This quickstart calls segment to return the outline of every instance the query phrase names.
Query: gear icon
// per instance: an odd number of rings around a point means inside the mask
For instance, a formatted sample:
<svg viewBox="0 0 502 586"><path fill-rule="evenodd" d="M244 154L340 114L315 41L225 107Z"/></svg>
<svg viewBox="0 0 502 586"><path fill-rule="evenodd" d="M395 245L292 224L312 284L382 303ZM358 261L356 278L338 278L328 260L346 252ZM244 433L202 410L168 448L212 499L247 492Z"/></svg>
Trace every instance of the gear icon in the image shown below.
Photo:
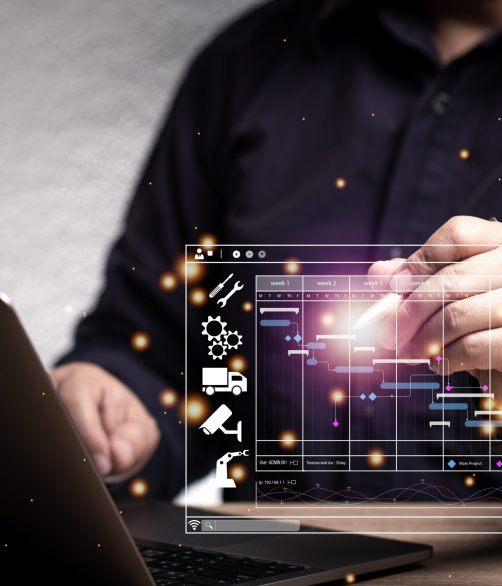
<svg viewBox="0 0 502 586"><path fill-rule="evenodd" d="M223 356L227 355L227 349L225 345L220 341L214 340L212 344L208 346L209 350L209 354L213 359L218 359L222 360Z"/></svg>
<svg viewBox="0 0 502 586"><path fill-rule="evenodd" d="M241 335L236 331L230 331L224 336L226 346L230 349L236 349L240 346L242 345L242 335Z"/></svg>
<svg viewBox="0 0 502 586"><path fill-rule="evenodd" d="M208 320L206 322L202 322L203 327L202 334L207 336L209 342L210 341L216 340L220 341L221 337L226 334L225 326L226 328L227 323L222 321L220 316L213 318L212 316L208 316Z"/></svg>

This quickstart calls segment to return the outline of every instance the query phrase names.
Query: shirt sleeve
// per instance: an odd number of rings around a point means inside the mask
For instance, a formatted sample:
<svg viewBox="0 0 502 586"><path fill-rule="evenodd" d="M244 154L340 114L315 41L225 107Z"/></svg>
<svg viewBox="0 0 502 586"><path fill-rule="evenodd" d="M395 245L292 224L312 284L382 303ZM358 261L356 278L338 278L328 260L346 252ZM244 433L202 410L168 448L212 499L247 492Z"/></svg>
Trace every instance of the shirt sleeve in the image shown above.
<svg viewBox="0 0 502 586"><path fill-rule="evenodd" d="M111 250L107 263L105 285L95 309L78 324L73 349L59 360L59 364L77 361L88 361L101 366L127 384L141 399L159 423L162 438L158 449L141 475L149 482L149 496L157 498L171 498L184 486L184 427L181 414L184 391L184 280L182 275L185 243L195 242L204 233L221 234L220 220L223 206L217 178L218 141L223 135L220 100L214 88L223 86L215 81L221 71L220 58L212 52L205 51L196 59L183 83L137 188L128 212L122 234ZM191 466L189 482L206 474L218 456L209 454L205 446L205 456ZM159 403L159 394L166 387L175 388L180 399L176 407L167 409ZM140 352L131 345L132 335L143 331L150 340L149 347ZM161 286L161 276L167 272L177 276L177 286L170 291Z"/></svg>

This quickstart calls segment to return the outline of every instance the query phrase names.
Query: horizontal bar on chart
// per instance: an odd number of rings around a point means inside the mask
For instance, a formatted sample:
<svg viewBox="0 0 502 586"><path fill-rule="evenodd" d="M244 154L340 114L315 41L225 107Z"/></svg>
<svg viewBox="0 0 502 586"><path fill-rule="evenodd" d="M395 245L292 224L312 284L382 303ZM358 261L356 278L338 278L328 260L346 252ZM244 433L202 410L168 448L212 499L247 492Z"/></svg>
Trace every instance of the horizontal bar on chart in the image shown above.
<svg viewBox="0 0 502 586"><path fill-rule="evenodd" d="M355 353L360 352L370 352L375 353L375 347L373 346L356 346L355 345L354 350Z"/></svg>
<svg viewBox="0 0 502 586"><path fill-rule="evenodd" d="M479 420L468 420L463 424L467 427L475 427L475 428L488 426L495 427L502 427L502 421Z"/></svg>
<svg viewBox="0 0 502 586"><path fill-rule="evenodd" d="M474 411L474 415L476 416L481 415L493 415L502 416L502 411L485 411L479 410L481 411Z"/></svg>
<svg viewBox="0 0 502 586"><path fill-rule="evenodd" d="M320 342L310 342L306 344L307 348L312 350L319 349L326 349L326 343Z"/></svg>
<svg viewBox="0 0 502 586"><path fill-rule="evenodd" d="M450 421L429 421L429 427L437 426L446 427L450 428Z"/></svg>
<svg viewBox="0 0 502 586"><path fill-rule="evenodd" d="M318 334L317 333L316 338L317 341L322 340L351 340L355 339L355 335L347 334Z"/></svg>
<svg viewBox="0 0 502 586"><path fill-rule="evenodd" d="M412 389L421 390L437 390L440 386L438 382L434 382L384 382L379 385L382 390L408 390Z"/></svg>
<svg viewBox="0 0 502 586"><path fill-rule="evenodd" d="M308 356L310 351L301 349L299 350L288 350L288 356L295 355L304 355Z"/></svg>
<svg viewBox="0 0 502 586"><path fill-rule="evenodd" d="M429 364L431 360L426 358L418 359L408 359L373 359L373 364L407 364L411 365L424 364Z"/></svg>
<svg viewBox="0 0 502 586"><path fill-rule="evenodd" d="M494 398L494 393L437 393L437 398L448 398L446 397L455 398L473 398L477 397Z"/></svg>
<svg viewBox="0 0 502 586"><path fill-rule="evenodd" d="M281 312L285 313L287 312L292 313L299 314L299 308L297 307L263 307L259 310L261 314L268 313L277 312Z"/></svg>
<svg viewBox="0 0 502 586"><path fill-rule="evenodd" d="M453 410L468 410L468 404L463 402L459 403L429 403L429 409L432 410L446 411Z"/></svg>
<svg viewBox="0 0 502 586"><path fill-rule="evenodd" d="M370 373L374 372L373 366L352 366L344 365L342 366L335 366L335 373Z"/></svg>
<svg viewBox="0 0 502 586"><path fill-rule="evenodd" d="M262 319L264 320L260 320L260 325L263 327L287 327L291 325L291 323L289 320L271 319Z"/></svg>

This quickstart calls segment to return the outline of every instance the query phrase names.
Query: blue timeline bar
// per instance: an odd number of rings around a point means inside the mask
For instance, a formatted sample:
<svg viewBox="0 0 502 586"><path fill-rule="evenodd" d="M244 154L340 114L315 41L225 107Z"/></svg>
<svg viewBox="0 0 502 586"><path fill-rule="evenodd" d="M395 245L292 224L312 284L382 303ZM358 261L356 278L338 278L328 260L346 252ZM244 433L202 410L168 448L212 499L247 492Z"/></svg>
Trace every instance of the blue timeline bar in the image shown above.
<svg viewBox="0 0 502 586"><path fill-rule="evenodd" d="M379 385L382 390L407 390L411 389L424 390L434 390L440 388L440 384L437 382L384 382Z"/></svg>
<svg viewBox="0 0 502 586"><path fill-rule="evenodd" d="M468 403L429 403L429 409L432 410L444 411L455 410L468 410Z"/></svg>
<svg viewBox="0 0 502 586"><path fill-rule="evenodd" d="M264 327L287 327L291 325L291 324L290 320L270 319L263 319L261 320L260 321L260 325Z"/></svg>

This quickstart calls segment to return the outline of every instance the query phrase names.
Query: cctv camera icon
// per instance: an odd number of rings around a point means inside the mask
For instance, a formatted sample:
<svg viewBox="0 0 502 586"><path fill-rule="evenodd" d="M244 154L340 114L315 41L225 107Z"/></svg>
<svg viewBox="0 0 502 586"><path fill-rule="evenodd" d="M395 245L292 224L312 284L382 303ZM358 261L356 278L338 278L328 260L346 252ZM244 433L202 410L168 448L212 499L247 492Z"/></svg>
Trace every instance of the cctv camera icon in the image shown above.
<svg viewBox="0 0 502 586"><path fill-rule="evenodd" d="M203 430L206 435L211 435L220 430L225 434L232 435L236 435L239 442L242 442L242 421L238 421L236 430L228 430L224 427L224 423L232 416L232 412L224 403L198 428Z"/></svg>

